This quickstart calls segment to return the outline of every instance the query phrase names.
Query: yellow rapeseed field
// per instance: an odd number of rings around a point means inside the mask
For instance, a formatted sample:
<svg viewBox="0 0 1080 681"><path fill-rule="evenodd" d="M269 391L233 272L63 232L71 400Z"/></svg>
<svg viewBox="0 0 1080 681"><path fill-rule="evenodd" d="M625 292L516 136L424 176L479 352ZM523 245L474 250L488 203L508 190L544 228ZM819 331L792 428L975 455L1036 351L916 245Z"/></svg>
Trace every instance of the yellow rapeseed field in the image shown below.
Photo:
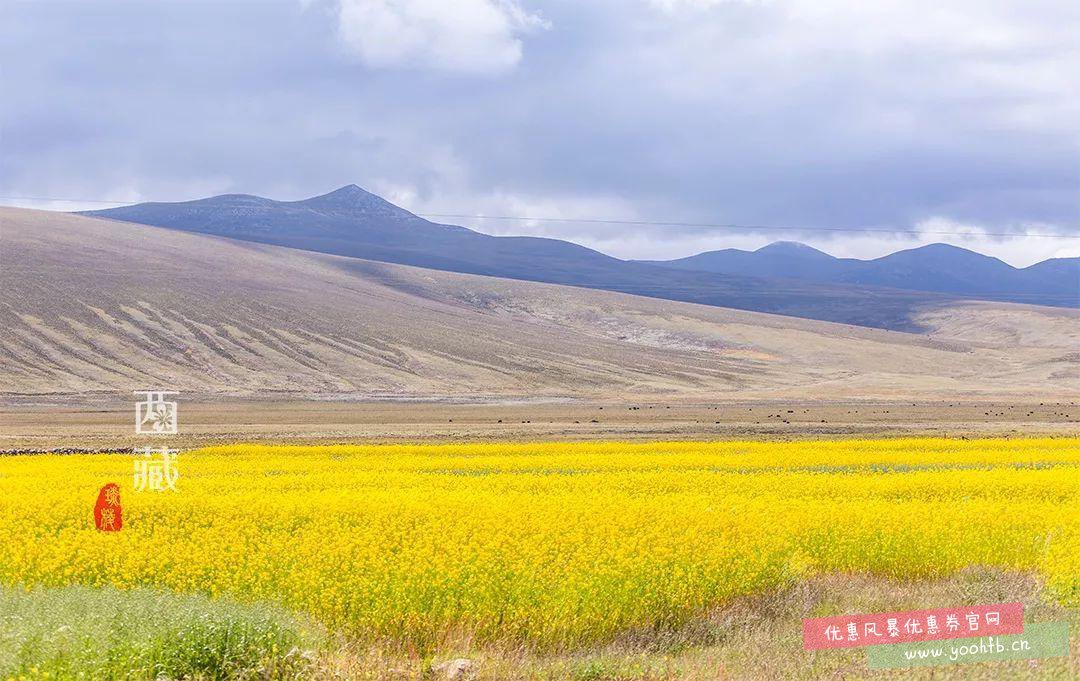
<svg viewBox="0 0 1080 681"><path fill-rule="evenodd" d="M600 641L628 628L672 626L735 595L764 591L819 573L864 572L906 578L943 575L974 564L1037 572L1048 582L1050 596L1072 606L1080 605L1080 439L903 440L805 442L464 444L439 446L216 447L180 453L177 492L134 492L131 454L0 457L0 584L145 586L281 603L351 637L405 641L421 649L455 633L557 647ZM94 529L93 506L102 484L119 482L123 507L123 531L105 534Z"/></svg>

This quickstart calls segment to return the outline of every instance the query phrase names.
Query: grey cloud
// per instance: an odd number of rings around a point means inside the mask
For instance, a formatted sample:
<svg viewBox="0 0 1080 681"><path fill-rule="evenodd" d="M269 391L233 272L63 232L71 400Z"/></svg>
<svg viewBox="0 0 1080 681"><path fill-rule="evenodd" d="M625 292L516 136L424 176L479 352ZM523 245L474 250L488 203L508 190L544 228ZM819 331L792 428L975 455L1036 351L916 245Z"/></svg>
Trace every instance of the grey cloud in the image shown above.
<svg viewBox="0 0 1080 681"><path fill-rule="evenodd" d="M749 3L520 2L521 11L550 20L550 30L506 34L521 42L521 58L492 74L429 68L422 59L405 69L361 61L339 39L338 17L324 5L303 6L293 0L253 3L103 2L9 4L0 28L4 105L0 112L0 193L7 195L180 199L232 190L296 199L351 182L395 193L415 211L475 213L541 211L547 214L818 227L914 226L936 218L991 232L1050 231L1080 235L1077 121L1080 117L1078 10L1064 2L959 2L934 15L923 2L848 3L801 0ZM745 245L775 238L800 238L842 254L846 246L835 234L715 231L604 227L592 224L474 224L483 230L558 235L629 257L678 256L706 247ZM1026 242L1024 259L1069 248L1080 242ZM851 252L890 248L891 239L851 239ZM995 240L976 238L961 245L1005 252Z"/></svg>

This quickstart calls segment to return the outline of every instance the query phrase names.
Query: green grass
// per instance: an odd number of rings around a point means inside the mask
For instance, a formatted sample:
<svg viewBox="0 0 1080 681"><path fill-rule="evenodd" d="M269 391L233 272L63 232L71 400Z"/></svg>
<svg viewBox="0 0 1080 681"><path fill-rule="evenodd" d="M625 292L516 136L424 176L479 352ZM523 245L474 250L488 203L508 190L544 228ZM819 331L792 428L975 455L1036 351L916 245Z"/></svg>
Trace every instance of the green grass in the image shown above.
<svg viewBox="0 0 1080 681"><path fill-rule="evenodd" d="M27 677L107 679L153 679L157 678L222 679L246 678L285 679L305 676L319 638L314 629L282 610L262 605L245 605L228 600L143 589L123 591L113 588L70 587L47 589L0 588L0 678Z"/></svg>

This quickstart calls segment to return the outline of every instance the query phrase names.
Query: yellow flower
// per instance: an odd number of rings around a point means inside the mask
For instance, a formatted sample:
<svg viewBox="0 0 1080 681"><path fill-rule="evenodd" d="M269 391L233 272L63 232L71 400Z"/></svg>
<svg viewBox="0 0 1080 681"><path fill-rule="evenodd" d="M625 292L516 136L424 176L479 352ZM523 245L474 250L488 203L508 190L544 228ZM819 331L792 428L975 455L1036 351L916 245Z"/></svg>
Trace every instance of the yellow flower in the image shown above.
<svg viewBox="0 0 1080 681"><path fill-rule="evenodd" d="M131 491L131 455L23 456L0 458L0 584L152 586L282 603L351 636L406 638L420 647L467 630L482 640L510 638L541 645L564 646L602 640L630 627L676 623L737 595L767 590L818 573L859 571L909 578L948 574L973 564L1036 571L1044 575L1055 598L1074 607L1080 602L1077 501L1080 494L1080 439L905 439L797 442L573 443L287 447L235 445L184 452L175 494ZM91 512L98 488L118 481L124 503L124 528L115 534L95 531Z"/></svg>

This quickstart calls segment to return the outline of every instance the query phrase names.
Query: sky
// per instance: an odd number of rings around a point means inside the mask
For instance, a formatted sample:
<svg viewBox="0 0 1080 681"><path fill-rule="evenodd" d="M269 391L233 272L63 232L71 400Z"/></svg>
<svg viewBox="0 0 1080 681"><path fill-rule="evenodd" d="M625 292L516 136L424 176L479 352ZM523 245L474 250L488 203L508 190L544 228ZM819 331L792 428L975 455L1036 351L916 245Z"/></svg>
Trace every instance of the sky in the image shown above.
<svg viewBox="0 0 1080 681"><path fill-rule="evenodd" d="M229 192L298 200L353 182L417 213L558 218L565 221L437 218L494 234L529 234L568 239L620 257L658 259L729 247L755 248L779 239L803 241L835 255L866 258L937 241L973 248L1021 267L1051 257L1080 256L1080 96L1080 4L1069 0L607 0L293 0L229 1L1 0L0 13L0 203L63 210L104 207L100 201L184 200ZM741 225L715 228L580 222L576 219Z"/></svg>

